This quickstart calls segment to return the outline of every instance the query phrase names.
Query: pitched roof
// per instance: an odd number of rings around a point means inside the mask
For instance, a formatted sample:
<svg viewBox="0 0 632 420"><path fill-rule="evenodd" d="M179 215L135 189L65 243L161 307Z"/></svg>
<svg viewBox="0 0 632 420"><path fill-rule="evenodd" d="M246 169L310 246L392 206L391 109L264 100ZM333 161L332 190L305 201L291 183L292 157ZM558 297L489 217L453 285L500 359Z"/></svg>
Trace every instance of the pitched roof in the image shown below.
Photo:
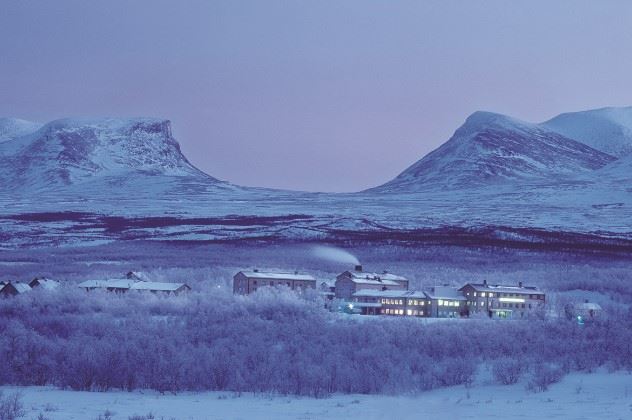
<svg viewBox="0 0 632 420"><path fill-rule="evenodd" d="M420 291L396 290L379 290L366 289L355 292L352 296L357 297L376 297L409 298L419 298L423 299L427 297L424 292Z"/></svg>
<svg viewBox="0 0 632 420"><path fill-rule="evenodd" d="M297 272L290 273L286 272L262 271L257 270L257 271L251 270L253 271L241 271L237 274L241 273L248 278L267 279L295 280L312 281L316 280L313 276L306 274L300 274Z"/></svg>
<svg viewBox="0 0 632 420"><path fill-rule="evenodd" d="M9 282L0 287L0 290L2 290L9 287L13 287L14 290L19 294L21 294L32 290L32 288L26 283L19 282L11 283L13 282Z"/></svg>
<svg viewBox="0 0 632 420"><path fill-rule="evenodd" d="M345 271L340 275L346 275L352 279L373 280L384 281L386 280L395 282L400 281L408 281L405 277L386 272L379 274L379 273L359 271Z"/></svg>
<svg viewBox="0 0 632 420"><path fill-rule="evenodd" d="M508 293L521 294L545 294L535 286L504 285L495 285L480 283L468 283L460 289L461 290L468 285L472 287L477 291L484 292Z"/></svg>
<svg viewBox="0 0 632 420"><path fill-rule="evenodd" d="M35 282L44 289L49 290L51 290L57 288L60 284L59 282L51 279L45 278L34 278L29 285Z"/></svg>
<svg viewBox="0 0 632 420"><path fill-rule="evenodd" d="M113 288L128 289L138 280L132 279L108 279L104 280L88 280L83 282L78 285L78 287L87 288Z"/></svg>
<svg viewBox="0 0 632 420"><path fill-rule="evenodd" d="M165 291L176 291L183 287L189 287L184 283L180 283L158 282L148 282L142 281L131 285L130 289L135 290Z"/></svg>

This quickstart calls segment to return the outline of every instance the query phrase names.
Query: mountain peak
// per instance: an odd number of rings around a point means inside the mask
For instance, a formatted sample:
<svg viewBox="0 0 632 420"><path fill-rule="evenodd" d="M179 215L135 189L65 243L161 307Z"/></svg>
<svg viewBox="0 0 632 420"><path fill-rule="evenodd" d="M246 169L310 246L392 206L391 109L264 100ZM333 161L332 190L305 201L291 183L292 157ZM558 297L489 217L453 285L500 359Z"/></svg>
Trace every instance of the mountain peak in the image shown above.
<svg viewBox="0 0 632 420"><path fill-rule="evenodd" d="M34 122L16 118L2 117L0 120L0 143L37 131L41 126L41 124Z"/></svg>
<svg viewBox="0 0 632 420"><path fill-rule="evenodd" d="M491 185L510 180L563 176L598 169L615 160L615 158L539 125L525 122L497 113L478 111L469 116L464 123L447 142L412 165L393 180L377 188L380 191L413 191L421 189L459 189Z"/></svg>
<svg viewBox="0 0 632 420"><path fill-rule="evenodd" d="M182 153L178 142L173 138L170 121L156 118L66 118L49 122L34 133L3 143L0 149L0 158L4 171L0 171L5 181L15 185L30 185L42 187L70 185L105 178L127 180L133 177L152 175L161 175L194 178L213 182L218 181L192 166Z"/></svg>
<svg viewBox="0 0 632 420"><path fill-rule="evenodd" d="M542 126L578 141L603 152L619 157L632 153L632 106L630 107L609 107L591 110L561 114L541 124Z"/></svg>

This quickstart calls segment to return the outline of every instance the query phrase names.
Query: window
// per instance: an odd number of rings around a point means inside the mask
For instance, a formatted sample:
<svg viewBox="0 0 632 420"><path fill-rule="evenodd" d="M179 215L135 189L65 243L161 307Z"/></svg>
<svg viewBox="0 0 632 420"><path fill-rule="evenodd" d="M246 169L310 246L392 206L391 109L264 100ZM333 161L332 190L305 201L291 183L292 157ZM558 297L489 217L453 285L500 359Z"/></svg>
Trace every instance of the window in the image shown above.
<svg viewBox="0 0 632 420"><path fill-rule="evenodd" d="M444 303L443 300L438 300L438 304L439 306L443 306Z"/></svg>
<svg viewBox="0 0 632 420"><path fill-rule="evenodd" d="M493 297L493 293L489 292L491 293L488 293L488 297Z"/></svg>
<svg viewBox="0 0 632 420"><path fill-rule="evenodd" d="M480 293L481 297L485 297L486 293L485 295L485 292L481 292L481 295Z"/></svg>
<svg viewBox="0 0 632 420"><path fill-rule="evenodd" d="M474 292L473 295L475 298L477 296L477 292Z"/></svg>

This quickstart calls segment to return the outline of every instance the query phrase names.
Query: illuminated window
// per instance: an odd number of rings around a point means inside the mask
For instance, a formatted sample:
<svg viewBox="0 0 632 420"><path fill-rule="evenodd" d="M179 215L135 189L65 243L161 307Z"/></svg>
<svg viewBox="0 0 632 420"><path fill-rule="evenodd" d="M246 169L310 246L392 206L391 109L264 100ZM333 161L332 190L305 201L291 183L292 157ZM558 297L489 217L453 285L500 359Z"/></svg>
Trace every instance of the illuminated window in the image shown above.
<svg viewBox="0 0 632 420"><path fill-rule="evenodd" d="M474 291L473 296L476 297L477 295L476 291L475 293Z"/></svg>
<svg viewBox="0 0 632 420"><path fill-rule="evenodd" d="M407 315L409 316L413 315L413 311L409 309L407 311Z"/></svg>
<svg viewBox="0 0 632 420"><path fill-rule="evenodd" d="M443 306L444 303L443 300L438 300L438 304L439 306Z"/></svg>
<svg viewBox="0 0 632 420"><path fill-rule="evenodd" d="M493 293L489 292L491 293L488 293L488 297L493 297Z"/></svg>
<svg viewBox="0 0 632 420"><path fill-rule="evenodd" d="M481 292L481 297L485 297L485 292Z"/></svg>

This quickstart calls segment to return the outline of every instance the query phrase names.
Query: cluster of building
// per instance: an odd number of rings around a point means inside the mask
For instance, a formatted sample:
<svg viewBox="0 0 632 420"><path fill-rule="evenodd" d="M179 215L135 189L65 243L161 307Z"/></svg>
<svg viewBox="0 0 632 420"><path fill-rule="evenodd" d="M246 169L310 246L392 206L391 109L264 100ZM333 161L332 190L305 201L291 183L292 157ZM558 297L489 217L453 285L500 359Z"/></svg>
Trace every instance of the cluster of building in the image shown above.
<svg viewBox="0 0 632 420"><path fill-rule="evenodd" d="M516 285L494 285L486 283L467 283L461 287L439 286L430 287L426 290L409 290L409 280L404 277L387 272L377 273L365 272L359 264L354 270L345 271L337 276L335 282L322 281L319 286L320 292L326 300L339 302L341 307L350 312L367 315L409 316L416 317L449 318L469 317L474 314L484 314L493 318L525 318L544 309L546 294L534 286L525 286L521 282ZM234 277L233 290L234 294L249 294L264 286L287 286L294 290L316 288L316 278L306 274L252 270L239 272Z"/></svg>
<svg viewBox="0 0 632 420"><path fill-rule="evenodd" d="M133 272L129 272L122 278L98 280L88 280L81 283L77 286L87 291L96 290L104 290L112 292L123 293L130 291L150 292L152 293L170 295L177 295L192 289L186 283L156 282L147 280L141 273ZM43 277L37 277L28 283L22 282L0 281L0 296L15 296L29 292L35 288L40 287L47 290L51 290L59 287L60 282Z"/></svg>
<svg viewBox="0 0 632 420"><path fill-rule="evenodd" d="M123 293L131 291L141 291L169 295L177 295L192 289L187 284L183 283L159 282L148 281L144 276L139 273L133 272L128 272L124 278L120 278L100 280L87 280L77 285L86 291L97 290L105 290L110 292Z"/></svg>
<svg viewBox="0 0 632 420"><path fill-rule="evenodd" d="M51 290L56 288L59 286L59 282L43 277L37 277L29 282L22 282L0 281L0 296L15 296L29 292L35 288L40 287L47 290Z"/></svg>

